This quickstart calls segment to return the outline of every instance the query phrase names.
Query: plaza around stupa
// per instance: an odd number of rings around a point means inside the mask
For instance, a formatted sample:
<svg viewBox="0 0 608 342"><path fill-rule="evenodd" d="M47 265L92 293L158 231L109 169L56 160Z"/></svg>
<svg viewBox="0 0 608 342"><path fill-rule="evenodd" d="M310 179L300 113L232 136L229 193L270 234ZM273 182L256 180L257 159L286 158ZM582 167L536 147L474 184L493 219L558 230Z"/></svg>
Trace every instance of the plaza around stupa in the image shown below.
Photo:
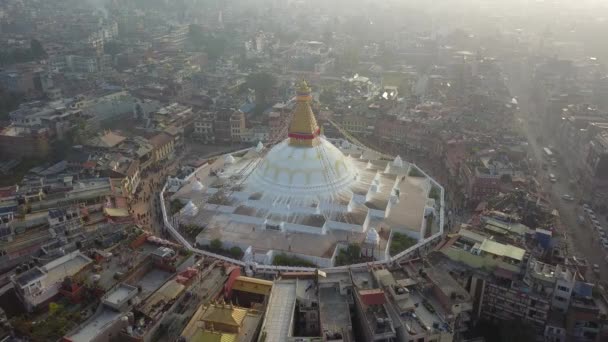
<svg viewBox="0 0 608 342"><path fill-rule="evenodd" d="M273 146L265 146L260 143L254 148L219 157L197 171L170 196L186 205L170 219L177 226L195 225L203 228L196 238L196 242L203 247L215 239L220 239L225 247L237 246L246 252L243 259L269 265L277 252L297 256L313 262L322 268L332 266L338 249L353 243L361 245L363 254L374 260L384 260L389 257L389 242L392 231L420 240L440 232L438 202L430 197L431 189L441 190L441 186L414 166L398 157L388 160L377 153L342 140L329 140L322 136L310 104L312 99L309 87L303 81L298 87L293 114L287 130L287 138Z"/></svg>

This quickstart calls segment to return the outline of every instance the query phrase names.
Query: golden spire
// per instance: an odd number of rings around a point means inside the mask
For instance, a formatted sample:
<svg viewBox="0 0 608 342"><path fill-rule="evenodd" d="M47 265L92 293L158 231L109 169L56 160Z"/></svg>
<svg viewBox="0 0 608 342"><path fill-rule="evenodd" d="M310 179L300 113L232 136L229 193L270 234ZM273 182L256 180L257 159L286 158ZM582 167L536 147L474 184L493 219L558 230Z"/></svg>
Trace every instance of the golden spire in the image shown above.
<svg viewBox="0 0 608 342"><path fill-rule="evenodd" d="M289 144L293 146L306 146L310 147L318 144L319 129L314 115L310 106L311 96L311 89L303 79L298 85L296 93L296 105L289 129Z"/></svg>

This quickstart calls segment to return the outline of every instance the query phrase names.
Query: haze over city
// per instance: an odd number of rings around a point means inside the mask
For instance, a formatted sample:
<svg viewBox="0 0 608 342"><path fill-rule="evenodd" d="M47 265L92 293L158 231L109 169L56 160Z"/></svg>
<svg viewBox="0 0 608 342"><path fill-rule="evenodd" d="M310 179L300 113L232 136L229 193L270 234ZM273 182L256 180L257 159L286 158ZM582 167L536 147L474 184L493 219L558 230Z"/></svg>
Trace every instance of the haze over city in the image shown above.
<svg viewBox="0 0 608 342"><path fill-rule="evenodd" d="M141 341L220 342L599 342L608 341L608 73L608 2L604 0L331 0L1 0L0 5L0 341L128 342Z"/></svg>

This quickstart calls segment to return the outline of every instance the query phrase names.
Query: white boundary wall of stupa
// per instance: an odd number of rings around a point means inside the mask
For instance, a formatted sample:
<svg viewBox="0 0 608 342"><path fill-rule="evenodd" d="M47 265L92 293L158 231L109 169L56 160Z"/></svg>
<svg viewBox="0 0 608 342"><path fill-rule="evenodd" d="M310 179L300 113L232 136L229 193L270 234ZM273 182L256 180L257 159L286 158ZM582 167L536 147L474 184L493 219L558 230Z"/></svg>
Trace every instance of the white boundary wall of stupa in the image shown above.
<svg viewBox="0 0 608 342"><path fill-rule="evenodd" d="M372 262L342 266L332 266L340 246L337 244L331 259L309 256L307 257L319 258L317 265L326 272L339 271L347 269L367 268L374 265L383 265L397 263L402 260L406 260L420 254L425 254L441 241L442 236L444 232L445 216L445 189L425 172L414 164L409 164L421 172L428 180L428 193L433 186L437 187L440 191L440 201L438 208L439 226L439 231L427 238L418 241L418 243L403 251L396 255L391 257L389 251L392 240L393 231L391 230L384 254L384 259ZM168 185L166 182L158 196L161 202L161 210L163 218L164 228L174 239L194 253L221 260L237 265L245 267L247 272L249 270L259 273L295 272L300 271L314 271L315 268L306 267L278 266L262 264L258 261L257 254L254 261L246 262L230 258L196 248L189 243L173 226L171 223L166 211L164 194ZM208 165L205 163L185 178L185 181L189 181L195 174ZM269 251L263 260L268 261L270 256L274 255L274 251ZM249 148L232 152L230 153L239 153L248 151L253 148ZM324 261L328 259L329 265ZM245 250L247 248L237 246ZM426 225L426 221L421 224Z"/></svg>

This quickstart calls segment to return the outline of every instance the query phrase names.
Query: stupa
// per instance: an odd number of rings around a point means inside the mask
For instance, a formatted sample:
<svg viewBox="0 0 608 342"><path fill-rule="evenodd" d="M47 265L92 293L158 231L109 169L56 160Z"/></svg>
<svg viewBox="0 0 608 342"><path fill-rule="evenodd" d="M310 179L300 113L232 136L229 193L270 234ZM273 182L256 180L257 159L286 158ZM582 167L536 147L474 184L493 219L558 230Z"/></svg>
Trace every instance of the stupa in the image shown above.
<svg viewBox="0 0 608 342"><path fill-rule="evenodd" d="M412 165L398 157L393 160L380 159L379 155L341 140L331 140L322 136L311 106L311 88L303 81L298 84L293 106L293 115L285 133L285 139L274 145L270 143L241 153L235 152L218 159L195 176L205 185L202 191L181 190L172 196L186 203L191 200L200 205L195 216L179 214L179 221L206 227L195 239L202 246L214 239L219 239L242 249L255 251L256 258L271 251L313 256L318 263L329 263L319 266L328 266L338 244L347 241L369 244L373 242L375 252L374 258L385 258L388 252L387 235L378 234L382 227L385 231L396 230L416 239L421 239L440 228L425 225L424 214L430 210L428 196L434 182L430 178L409 176ZM209 170L223 170L218 173Z"/></svg>

